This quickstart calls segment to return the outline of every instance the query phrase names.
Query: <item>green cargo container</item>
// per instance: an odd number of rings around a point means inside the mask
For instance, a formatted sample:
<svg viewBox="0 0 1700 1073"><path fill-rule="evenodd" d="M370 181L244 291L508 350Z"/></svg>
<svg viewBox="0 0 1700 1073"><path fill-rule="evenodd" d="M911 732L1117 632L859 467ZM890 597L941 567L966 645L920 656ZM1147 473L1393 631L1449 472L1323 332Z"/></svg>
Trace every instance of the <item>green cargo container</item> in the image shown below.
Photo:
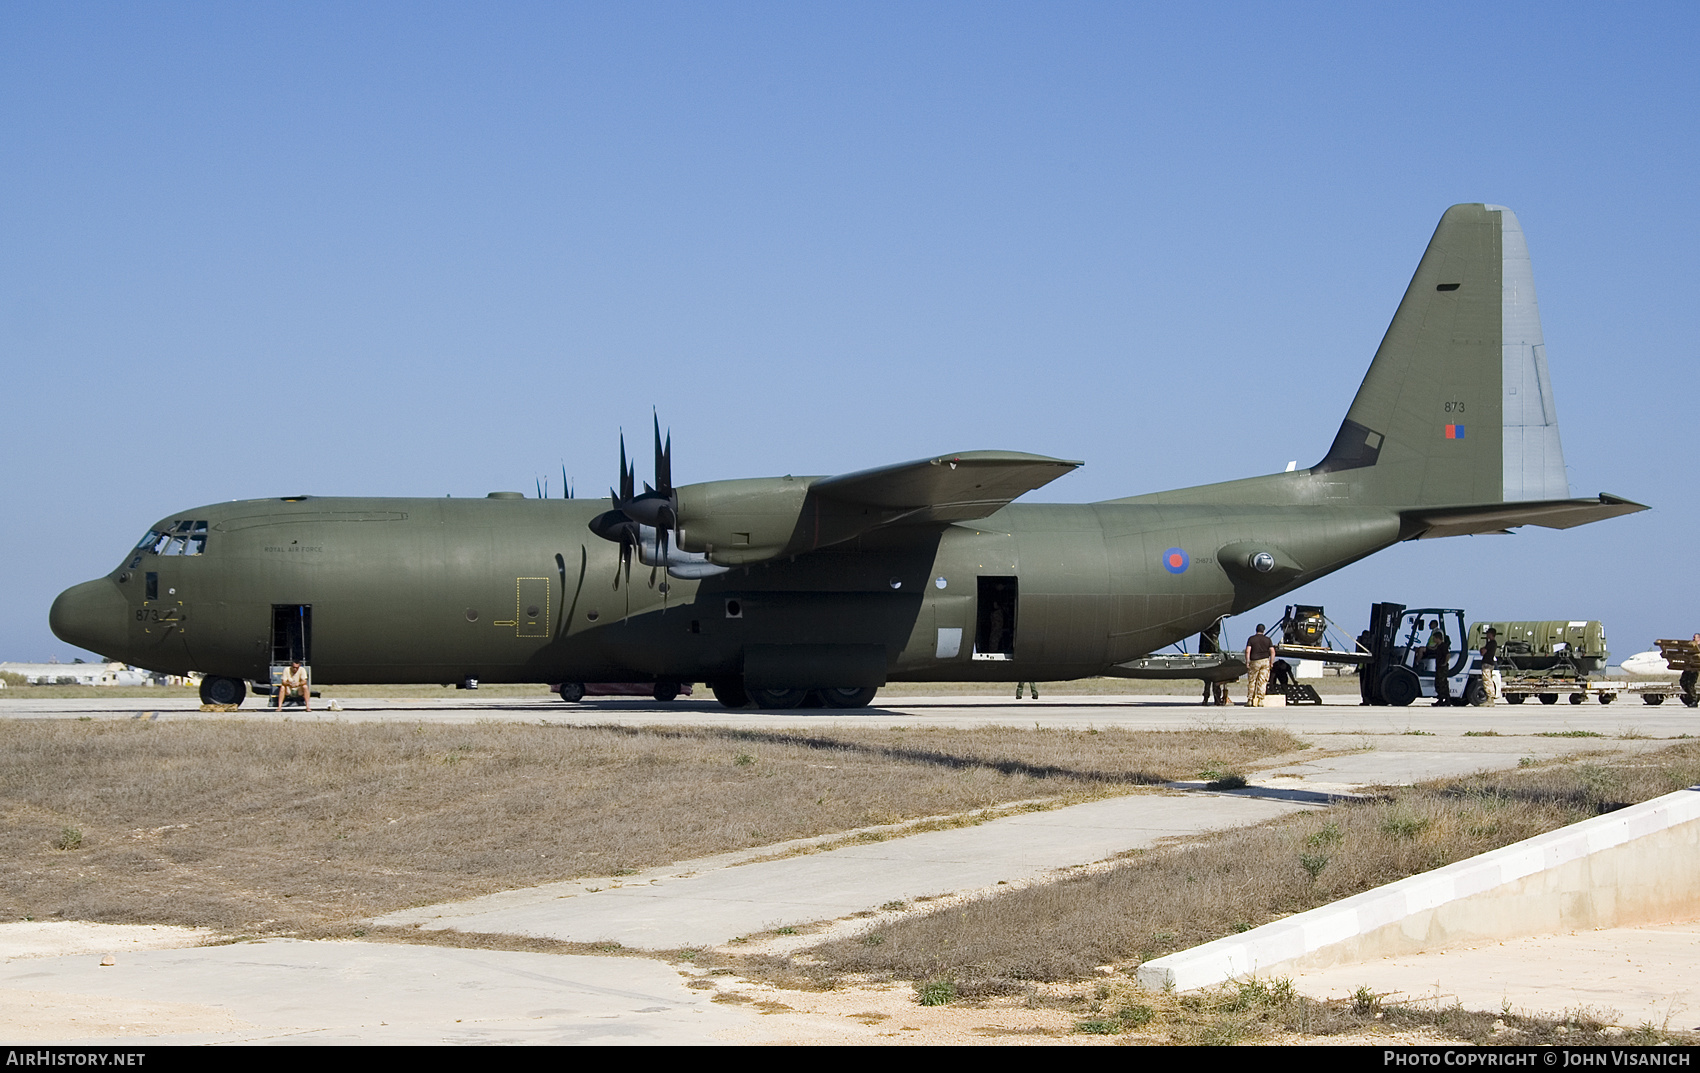
<svg viewBox="0 0 1700 1073"><path fill-rule="evenodd" d="M1603 672L1609 656L1603 623L1592 620L1554 620L1546 621L1478 622L1470 626L1468 644L1472 650L1479 649L1484 641L1486 628L1496 628L1499 643L1499 667L1517 670L1543 670L1569 666L1582 675Z"/></svg>

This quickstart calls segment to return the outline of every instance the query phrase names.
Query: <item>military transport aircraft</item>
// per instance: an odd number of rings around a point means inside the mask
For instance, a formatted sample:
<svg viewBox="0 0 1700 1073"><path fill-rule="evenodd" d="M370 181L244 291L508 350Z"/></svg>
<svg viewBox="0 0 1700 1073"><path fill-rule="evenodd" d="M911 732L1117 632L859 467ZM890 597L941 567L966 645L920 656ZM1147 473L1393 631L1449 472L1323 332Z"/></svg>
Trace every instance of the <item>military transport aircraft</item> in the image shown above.
<svg viewBox="0 0 1700 1073"><path fill-rule="evenodd" d="M1611 495L1570 499L1526 243L1515 215L1502 206L1465 203L1446 211L1327 455L1308 469L1083 505L1025 505L1012 502L1082 463L1007 451L971 451L825 477L770 477L673 486L670 447L655 428L655 483L639 493L621 441L620 487L607 500L533 499L501 491L485 499L285 498L236 501L175 513L158 522L108 576L69 588L52 605L51 628L65 642L164 673L204 672L203 700L231 704L293 657L309 663L315 683L706 681L727 707L862 706L887 682L1060 680L1130 672L1124 665L1400 541L1502 531L1529 523L1559 529L1647 509Z"/></svg>

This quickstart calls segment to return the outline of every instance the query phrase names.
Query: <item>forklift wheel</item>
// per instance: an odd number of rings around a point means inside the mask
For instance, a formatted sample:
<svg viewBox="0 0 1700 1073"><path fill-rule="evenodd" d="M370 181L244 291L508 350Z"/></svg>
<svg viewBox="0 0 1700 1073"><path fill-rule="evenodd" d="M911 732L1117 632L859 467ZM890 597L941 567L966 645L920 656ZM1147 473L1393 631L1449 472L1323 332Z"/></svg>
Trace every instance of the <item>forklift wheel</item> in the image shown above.
<svg viewBox="0 0 1700 1073"><path fill-rule="evenodd" d="M1383 677L1380 684L1383 698L1386 703L1393 706L1410 706L1421 694L1421 685L1417 675L1407 668L1395 667L1388 671Z"/></svg>

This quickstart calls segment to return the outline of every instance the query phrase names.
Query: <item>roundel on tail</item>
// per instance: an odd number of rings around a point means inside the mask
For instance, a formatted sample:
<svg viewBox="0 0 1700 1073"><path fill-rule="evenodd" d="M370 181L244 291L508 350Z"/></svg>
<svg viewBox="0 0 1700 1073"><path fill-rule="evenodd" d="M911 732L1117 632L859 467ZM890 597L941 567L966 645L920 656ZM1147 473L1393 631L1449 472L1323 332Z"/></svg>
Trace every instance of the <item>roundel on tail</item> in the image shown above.
<svg viewBox="0 0 1700 1073"><path fill-rule="evenodd" d="M1162 555L1162 565L1170 574L1180 574L1185 572L1189 565L1190 559L1186 551L1179 547L1173 547L1166 550Z"/></svg>

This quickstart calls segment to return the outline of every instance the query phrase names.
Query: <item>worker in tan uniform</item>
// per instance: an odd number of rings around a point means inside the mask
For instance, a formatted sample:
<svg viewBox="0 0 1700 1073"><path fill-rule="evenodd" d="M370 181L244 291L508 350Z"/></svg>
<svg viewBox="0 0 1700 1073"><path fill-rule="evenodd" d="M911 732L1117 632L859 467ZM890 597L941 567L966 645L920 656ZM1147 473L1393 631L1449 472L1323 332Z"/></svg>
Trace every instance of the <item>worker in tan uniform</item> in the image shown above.
<svg viewBox="0 0 1700 1073"><path fill-rule="evenodd" d="M1494 705L1499 697L1499 682L1496 669L1498 647L1497 632L1493 626L1485 629L1485 640L1480 650L1481 656L1481 676L1482 686L1489 706Z"/></svg>
<svg viewBox="0 0 1700 1073"><path fill-rule="evenodd" d="M277 692L277 710L281 711L285 700L292 692L300 695L306 710L310 711L309 675L299 661L293 661L289 669L282 674Z"/></svg>
<svg viewBox="0 0 1700 1073"><path fill-rule="evenodd" d="M1258 624L1255 632L1248 640L1244 654L1249 674L1247 689L1247 706L1263 707L1272 664L1275 644L1266 634L1266 624Z"/></svg>

